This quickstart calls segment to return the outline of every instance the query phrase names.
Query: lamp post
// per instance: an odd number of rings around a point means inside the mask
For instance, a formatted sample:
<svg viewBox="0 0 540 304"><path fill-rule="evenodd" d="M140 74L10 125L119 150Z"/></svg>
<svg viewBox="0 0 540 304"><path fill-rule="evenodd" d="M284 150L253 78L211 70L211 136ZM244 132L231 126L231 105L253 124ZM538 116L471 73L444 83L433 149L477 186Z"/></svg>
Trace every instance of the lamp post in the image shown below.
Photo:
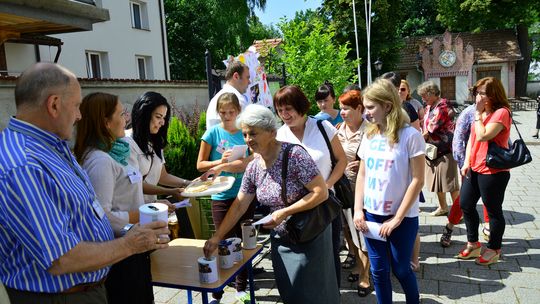
<svg viewBox="0 0 540 304"><path fill-rule="evenodd" d="M380 76L380 72L382 68L383 62L378 59L376 59L378 60L374 62L374 66L377 72L377 76L379 77Z"/></svg>

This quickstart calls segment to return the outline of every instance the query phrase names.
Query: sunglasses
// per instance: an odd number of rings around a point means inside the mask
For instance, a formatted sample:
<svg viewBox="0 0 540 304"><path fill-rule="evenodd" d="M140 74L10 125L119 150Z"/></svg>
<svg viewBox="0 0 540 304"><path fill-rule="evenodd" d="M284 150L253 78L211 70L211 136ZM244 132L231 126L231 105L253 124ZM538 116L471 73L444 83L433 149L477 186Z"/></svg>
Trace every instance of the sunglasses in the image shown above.
<svg viewBox="0 0 540 304"><path fill-rule="evenodd" d="M399 89L401 92L405 92L406 90L406 88L401 88Z"/></svg>

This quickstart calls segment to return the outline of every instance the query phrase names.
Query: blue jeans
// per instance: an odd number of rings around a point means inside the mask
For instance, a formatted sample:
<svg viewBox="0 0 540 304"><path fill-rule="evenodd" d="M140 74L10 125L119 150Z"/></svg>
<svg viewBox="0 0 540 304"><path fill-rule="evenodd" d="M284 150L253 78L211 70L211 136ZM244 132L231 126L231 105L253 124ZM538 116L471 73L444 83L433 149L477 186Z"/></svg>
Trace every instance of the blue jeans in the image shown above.
<svg viewBox="0 0 540 304"><path fill-rule="evenodd" d="M381 304L392 303L392 289L390 275L390 265L394 274L399 281L405 293L406 299L406 303L419 303L419 291L416 276L410 267L410 263L414 244L419 225L418 217L410 218L405 217L399 226L391 233L386 242L367 238L365 238L370 262L372 275L378 303ZM365 212L365 217L367 221L382 223L393 216L381 216Z"/></svg>

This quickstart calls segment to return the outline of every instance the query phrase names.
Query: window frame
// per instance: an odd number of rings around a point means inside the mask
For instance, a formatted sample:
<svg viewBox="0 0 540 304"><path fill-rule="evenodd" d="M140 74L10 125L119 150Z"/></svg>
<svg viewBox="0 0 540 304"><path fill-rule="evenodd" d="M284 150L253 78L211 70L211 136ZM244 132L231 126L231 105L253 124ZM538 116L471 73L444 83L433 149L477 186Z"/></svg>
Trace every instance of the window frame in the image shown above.
<svg viewBox="0 0 540 304"><path fill-rule="evenodd" d="M103 77L103 67L102 54L98 52L92 51L86 51L86 56L87 76L89 78L96 78L98 79ZM93 55L97 57L98 64L97 66L99 70L97 71L97 77L94 69L94 65L92 59Z"/></svg>

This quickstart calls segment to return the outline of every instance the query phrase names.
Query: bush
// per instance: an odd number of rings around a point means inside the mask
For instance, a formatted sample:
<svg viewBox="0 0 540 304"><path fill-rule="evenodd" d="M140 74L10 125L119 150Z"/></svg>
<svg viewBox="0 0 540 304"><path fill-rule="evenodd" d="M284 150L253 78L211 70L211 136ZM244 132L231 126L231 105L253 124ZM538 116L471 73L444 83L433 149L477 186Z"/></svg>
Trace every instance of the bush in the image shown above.
<svg viewBox="0 0 540 304"><path fill-rule="evenodd" d="M169 127L167 137L169 143L164 152L167 165L168 172L176 176L188 179L193 179L201 175L196 169L196 165L200 144L200 140L205 130L205 112L201 112L198 105L194 105L193 112L190 116L184 111L173 106L172 111L172 118Z"/></svg>

